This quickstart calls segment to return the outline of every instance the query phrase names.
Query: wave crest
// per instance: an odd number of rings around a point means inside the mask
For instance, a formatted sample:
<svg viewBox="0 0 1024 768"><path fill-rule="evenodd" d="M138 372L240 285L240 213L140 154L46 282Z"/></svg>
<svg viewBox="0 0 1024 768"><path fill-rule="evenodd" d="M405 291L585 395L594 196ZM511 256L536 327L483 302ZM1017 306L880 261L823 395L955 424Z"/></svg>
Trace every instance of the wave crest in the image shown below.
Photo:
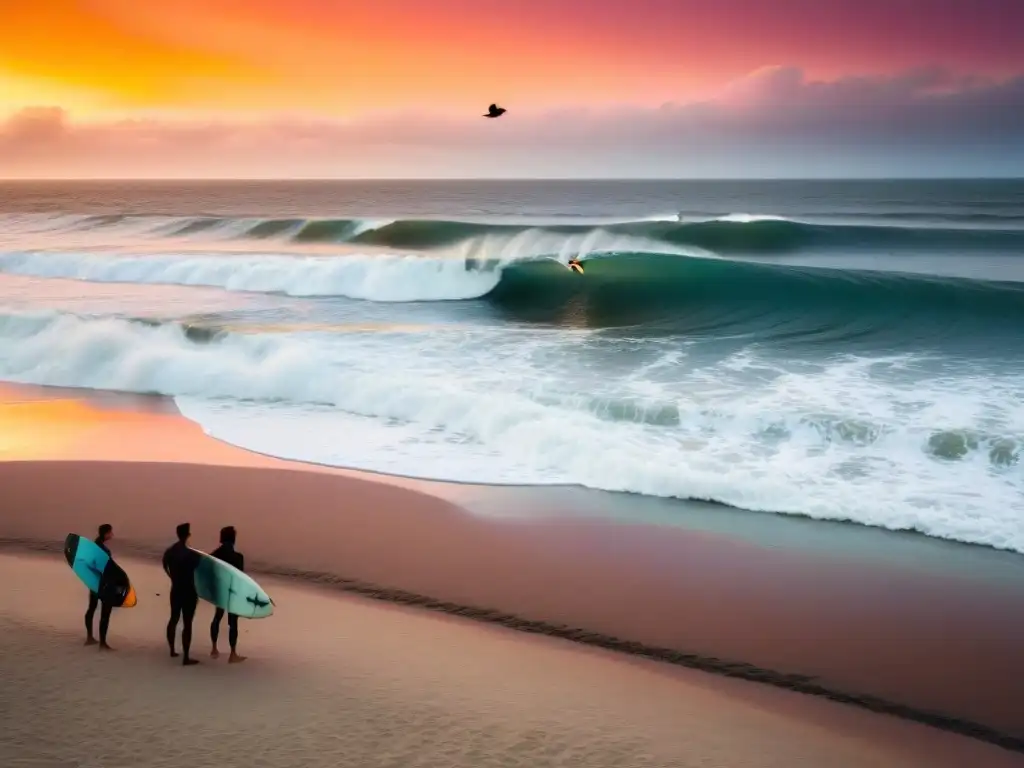
<svg viewBox="0 0 1024 768"><path fill-rule="evenodd" d="M488 294L501 278L498 271L467 270L462 260L410 255L377 254L328 257L294 257L279 255L123 256L65 253L17 253L0 255L0 271L17 275L90 281L215 287L233 291L276 293L300 297L324 297L337 296L382 302L461 300L474 298Z"/></svg>
<svg viewBox="0 0 1024 768"><path fill-rule="evenodd" d="M922 226L912 218L888 221L884 216L868 221L839 223L812 222L765 214L733 213L699 220L674 220L668 217L651 217L634 221L580 222L477 222L434 219L314 218L278 218L201 216L185 217L109 215L5 218L15 231L38 233L82 232L201 239L267 240L303 244L354 244L419 251L454 246L479 237L512 238L531 231L553 236L584 237L596 230L659 242L664 246L692 247L728 254L764 255L803 253L813 251L890 250L901 251L956 250L1012 252L1024 251L1024 218L997 218L980 222L970 221L971 226Z"/></svg>
<svg viewBox="0 0 1024 768"><path fill-rule="evenodd" d="M582 277L565 269L566 252L547 255L562 242L532 233L498 244L475 240L446 255L373 253L318 256L260 254L154 255L104 255L81 253L0 253L0 272L26 276L94 281L216 287L232 291L284 294L299 297L341 297L378 302L426 302L483 299L511 317L522 321L604 328L643 325L645 333L753 332L762 338L784 338L787 334L843 343L887 333L899 345L969 335L994 349L1024 323L1024 283L998 282L922 275L788 266L673 253L603 251L616 245L636 246L635 239L593 236L573 242L569 253L583 253L586 271Z"/></svg>

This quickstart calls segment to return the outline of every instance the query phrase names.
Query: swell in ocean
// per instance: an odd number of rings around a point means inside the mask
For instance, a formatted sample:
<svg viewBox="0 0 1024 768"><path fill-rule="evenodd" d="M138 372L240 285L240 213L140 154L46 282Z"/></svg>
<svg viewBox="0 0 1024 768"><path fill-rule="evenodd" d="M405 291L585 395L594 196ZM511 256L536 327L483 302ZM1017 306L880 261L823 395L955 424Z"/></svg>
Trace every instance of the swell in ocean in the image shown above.
<svg viewBox="0 0 1024 768"><path fill-rule="evenodd" d="M400 249L423 250L450 246L483 237L507 239L523 236L548 235L585 238L597 229L612 235L627 235L674 246L689 246L719 253L778 254L823 250L880 249L913 250L934 248L979 251L1019 251L1024 245L1024 216L971 213L943 220L910 214L878 214L859 220L799 220L778 216L735 213L702 219L668 215L632 220L609 219L574 223L569 217L549 217L538 223L527 222L426 219L224 217L220 216L70 215L19 214L6 217L34 233L121 232L171 238L232 239L317 244L349 243Z"/></svg>
<svg viewBox="0 0 1024 768"><path fill-rule="evenodd" d="M159 393L175 397L183 413L222 440L283 457L442 480L536 485L566 484L655 496L707 500L741 508L863 523L1024 552L1024 479L1020 472L1024 430L1021 331L1024 313L1024 219L967 211L939 225L904 215L837 223L734 214L698 220L659 217L630 221L472 221L134 215L6 215L0 234L0 272L48 286L43 311L4 311L0 317L0 378L33 383ZM167 298L168 312L129 313L161 286L205 286L222 298ZM111 292L95 311L54 311L55 298L78 292L69 279ZM570 256L583 259L584 276L565 268Z"/></svg>
<svg viewBox="0 0 1024 768"><path fill-rule="evenodd" d="M745 261L707 255L606 250L583 255L584 276L568 271L559 253L549 254L542 244L493 258L447 254L351 253L307 256L264 253L141 254L36 251L0 253L0 273L110 283L198 286L299 297L339 297L377 302L424 302L484 299L511 320L595 328L635 327L641 333L751 333L763 339L790 337L792 341L837 342L879 339L896 346L966 339L988 347L1024 326L1024 281L994 280L872 269L835 268Z"/></svg>
<svg viewBox="0 0 1024 768"><path fill-rule="evenodd" d="M556 322L572 307L574 321L597 327L665 321L672 330L691 331L744 322L756 324L777 316L803 316L822 330L861 333L878 324L933 322L935 317L966 319L999 332L1021 321L1024 307L1024 235L1024 218L1000 217L1000 228L863 224L826 224L735 214L697 222L645 221L552 225L498 224L432 220L298 219L228 217L104 216L22 214L7 217L6 243L0 243L0 273L105 282L201 286L303 297L341 297L382 302L455 301L484 298L523 320ZM587 273L582 278L564 268L570 256L583 259ZM303 244L338 244L342 251L304 250Z"/></svg>

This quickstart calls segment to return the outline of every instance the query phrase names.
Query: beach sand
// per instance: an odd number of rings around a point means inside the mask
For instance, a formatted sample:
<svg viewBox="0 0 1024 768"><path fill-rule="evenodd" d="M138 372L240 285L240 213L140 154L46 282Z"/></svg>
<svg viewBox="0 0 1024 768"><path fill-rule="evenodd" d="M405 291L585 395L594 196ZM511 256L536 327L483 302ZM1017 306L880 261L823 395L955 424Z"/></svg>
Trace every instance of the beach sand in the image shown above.
<svg viewBox="0 0 1024 768"><path fill-rule="evenodd" d="M57 557L0 556L4 583L17 585L1 597L3 713L13 726L0 736L0 766L28 756L60 757L65 765L139 766L180 764L184 749L201 765L688 765L717 766L1024 765L1023 755L956 734L962 732L1024 750L1024 687L1019 676L1024 634L1016 560L985 579L859 562L832 554L760 547L722 534L571 519L492 521L469 514L457 501L471 489L312 467L261 456L211 440L163 399L6 386L0 390L0 543L11 553L58 548L69 531L87 534L101 521L115 525L114 553L138 585L139 607L115 612L111 639L120 650L109 658L80 647L84 589ZM243 649L254 657L239 667L208 663L186 671L172 664L162 644L167 584L152 563L184 519L192 522L195 547L212 549L220 525L235 524L251 570L290 576L284 583L260 575L280 606L273 619L243 623ZM529 634L301 585L312 581L525 629ZM858 704L901 714L903 720L828 701L825 696L847 691ZM207 610L196 619L198 646L205 649ZM636 658L655 650L675 665ZM579 643L618 648L635 654L614 654ZM729 679L722 674L763 680L772 686ZM906 721L933 718L940 729ZM807 697L778 686L819 693ZM712 676L678 664L718 671ZM574 644L536 634L575 638Z"/></svg>
<svg viewBox="0 0 1024 768"><path fill-rule="evenodd" d="M271 620L241 621L241 648L250 658L240 666L207 657L210 606L202 603L196 619L197 667L185 668L168 656L162 637L166 616L166 578L156 565L123 559L141 597L136 608L116 610L111 621L112 654L82 645L81 617L87 594L58 557L0 555L0 581L16 585L0 602L2 730L0 764L141 768L188 765L258 768L275 766L625 766L780 767L1022 765L1019 756L982 743L796 694L695 672L410 609L263 580L279 607Z"/></svg>

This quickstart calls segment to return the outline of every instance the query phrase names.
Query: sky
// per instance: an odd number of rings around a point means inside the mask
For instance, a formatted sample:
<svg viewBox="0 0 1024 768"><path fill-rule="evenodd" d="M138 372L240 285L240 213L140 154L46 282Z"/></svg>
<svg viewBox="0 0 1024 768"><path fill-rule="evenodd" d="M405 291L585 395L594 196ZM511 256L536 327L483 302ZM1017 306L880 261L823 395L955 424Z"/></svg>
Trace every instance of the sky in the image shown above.
<svg viewBox="0 0 1024 768"><path fill-rule="evenodd" d="M0 177L350 177L633 177L1024 176L1024 0L414 0L32 0L0 0ZM509 109L498 121L480 117L492 101Z"/></svg>

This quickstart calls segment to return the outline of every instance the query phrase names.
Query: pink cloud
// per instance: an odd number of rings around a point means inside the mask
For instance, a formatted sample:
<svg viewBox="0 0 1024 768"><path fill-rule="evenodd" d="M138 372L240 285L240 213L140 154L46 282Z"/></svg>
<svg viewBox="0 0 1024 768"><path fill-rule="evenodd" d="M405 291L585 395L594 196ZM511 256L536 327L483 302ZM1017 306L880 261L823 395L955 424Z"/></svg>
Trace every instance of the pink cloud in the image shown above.
<svg viewBox="0 0 1024 768"><path fill-rule="evenodd" d="M567 109L528 118L516 115L515 104L501 121L484 120L475 114L460 118L394 113L347 122L283 118L258 123L127 121L99 124L74 123L60 108L36 107L16 114L0 127L0 167L7 175L90 176L406 176L589 176L717 174L716 167L730 176L756 158L748 176L762 172L793 176L780 165L788 157L831 156L839 176L854 162L876 163L883 172L885 158L912 157L929 150L959 175L954 166L967 160L1024 173L1024 76L1003 80L957 75L938 68L912 70L890 76L847 77L829 81L808 80L798 67L772 67L758 70L731 84L713 99L651 108Z"/></svg>
<svg viewBox="0 0 1024 768"><path fill-rule="evenodd" d="M11 147L16 150L27 151L36 146L45 148L61 141L69 130L68 115L60 107L30 107L13 114L0 129L0 147Z"/></svg>

